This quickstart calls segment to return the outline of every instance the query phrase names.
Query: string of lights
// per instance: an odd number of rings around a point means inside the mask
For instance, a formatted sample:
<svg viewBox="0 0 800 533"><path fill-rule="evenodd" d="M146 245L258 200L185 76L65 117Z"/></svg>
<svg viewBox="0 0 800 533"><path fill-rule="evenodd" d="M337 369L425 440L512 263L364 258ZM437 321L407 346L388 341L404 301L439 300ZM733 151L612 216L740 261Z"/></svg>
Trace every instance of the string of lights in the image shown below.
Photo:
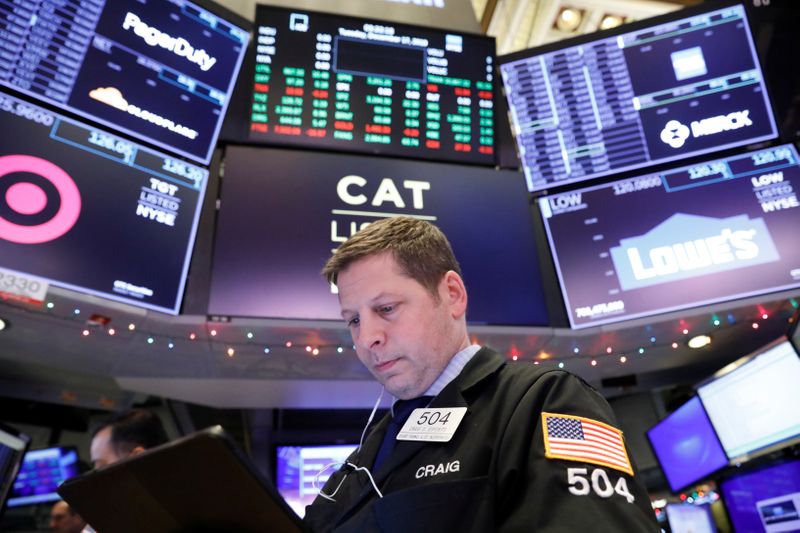
<svg viewBox="0 0 800 533"><path fill-rule="evenodd" d="M309 344L288 339L280 342L262 342L256 335L257 327L242 327L218 321L208 321L189 328L189 332L180 337L142 328L133 320L118 326L111 326L112 320L105 315L91 314L87 319L80 307L73 307L69 313L57 313L55 302L47 301L41 308L7 300L1 304L35 314L42 315L74 325L79 335L85 338L100 335L125 339L139 339L148 346L175 349L179 343L195 343L204 337L208 342L221 344L224 355L230 358L240 355L258 353L266 356L277 350L291 350L314 357L323 356L327 354L339 356L354 350L354 346L341 343L329 343ZM763 322L777 317L783 321L788 313L790 323L799 303L795 298L789 298L770 314L760 305L754 306L747 315L741 310L736 313L728 313L722 317L713 313L709 318L708 328L691 338L692 330L684 320L679 320L675 335L668 339L660 339L652 334L637 346L616 347L609 344L601 353L589 353L584 351L579 344L573 344L570 353L557 355L542 350L532 354L525 354L513 347L508 354L510 360L520 362L531 362L535 365L551 365L560 369L614 363L622 366L638 357L645 357L649 352L664 348L678 349L684 346L698 348L708 345L716 333L748 323L753 330L758 330ZM225 328L225 341L220 338L221 328ZM480 343L480 339L473 336L473 342ZM230 340L241 335L240 340Z"/></svg>

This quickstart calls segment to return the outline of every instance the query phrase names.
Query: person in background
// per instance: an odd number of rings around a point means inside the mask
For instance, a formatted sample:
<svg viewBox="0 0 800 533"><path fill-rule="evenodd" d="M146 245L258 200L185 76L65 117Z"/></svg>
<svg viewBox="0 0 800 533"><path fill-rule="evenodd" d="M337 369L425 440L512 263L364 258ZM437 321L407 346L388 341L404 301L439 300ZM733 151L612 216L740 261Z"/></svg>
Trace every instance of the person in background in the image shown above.
<svg viewBox="0 0 800 533"><path fill-rule="evenodd" d="M86 522L77 513L72 510L67 502L59 499L53 506L50 513L49 528L54 533L82 533L87 526Z"/></svg>
<svg viewBox="0 0 800 533"><path fill-rule="evenodd" d="M105 420L98 425L93 432L90 449L91 461L94 468L101 468L164 443L168 441L167 435L159 418L151 412L141 409L132 409Z"/></svg>
<svg viewBox="0 0 800 533"><path fill-rule="evenodd" d="M369 224L338 248L322 270L326 280L337 285L342 317L350 331L358 358L396 400L390 413L373 426L359 447L329 479L305 514L305 523L311 531L474 532L658 532L648 495L637 478L613 413L605 399L579 377L557 369L510 362L504 355L471 342L466 326L467 290L449 242L435 225L409 217L392 217Z"/></svg>

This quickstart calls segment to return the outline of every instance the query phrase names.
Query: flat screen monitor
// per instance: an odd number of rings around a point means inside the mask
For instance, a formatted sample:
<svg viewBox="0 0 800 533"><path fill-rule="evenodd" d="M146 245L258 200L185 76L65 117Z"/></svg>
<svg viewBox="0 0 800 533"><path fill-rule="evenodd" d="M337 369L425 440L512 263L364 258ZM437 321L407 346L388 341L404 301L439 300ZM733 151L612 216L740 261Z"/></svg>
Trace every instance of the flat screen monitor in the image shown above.
<svg viewBox="0 0 800 533"><path fill-rule="evenodd" d="M4 132L0 150L0 267L5 272L34 276L52 284L164 312L178 314L208 172L203 168L181 161L0 92L0 131Z"/></svg>
<svg viewBox="0 0 800 533"><path fill-rule="evenodd" d="M800 359L788 341L783 339L771 344L740 362L732 369L698 388L698 393L727 455L733 461L739 462L748 458L800 440Z"/></svg>
<svg viewBox="0 0 800 533"><path fill-rule="evenodd" d="M438 160L494 165L494 38L395 23L259 5L256 10L255 61L252 76L252 99L249 120L249 142L277 144Z"/></svg>
<svg viewBox="0 0 800 533"><path fill-rule="evenodd" d="M7 2L0 5L0 17L4 30L0 34L0 84L128 134L159 147L202 163L209 161L249 39L248 31L194 3L183 0L43 0L38 2Z"/></svg>
<svg viewBox="0 0 800 533"><path fill-rule="evenodd" d="M670 528L670 533L717 533L717 529L708 505L676 504L667 504L666 509L667 518Z"/></svg>
<svg viewBox="0 0 800 533"><path fill-rule="evenodd" d="M25 452L30 443L30 437L10 427L0 424L0 515L1 517L7 498L8 498L24 458Z"/></svg>
<svg viewBox="0 0 800 533"><path fill-rule="evenodd" d="M721 490L724 503L735 531L753 533L793 532L800 530L800 461L795 460L767 466L754 471L745 472L721 482Z"/></svg>
<svg viewBox="0 0 800 533"><path fill-rule="evenodd" d="M351 453L357 448L357 444L344 444L340 445L324 445L280 446L276 447L276 484L279 492L290 506L300 517L304 516L306 506L311 504L317 496L319 490L333 473L337 471Z"/></svg>
<svg viewBox="0 0 800 533"><path fill-rule="evenodd" d="M468 322L478 324L547 326L548 319L534 238L532 213L521 173L480 167L384 158L249 147L228 146L224 155L225 175L221 193L212 269L209 308L210 315L273 318L341 320L340 307L332 287L320 276L320 270L333 251L356 231L376 220L403 214L432 222L446 234L459 261L469 295Z"/></svg>
<svg viewBox="0 0 800 533"><path fill-rule="evenodd" d="M800 354L800 308L794 314L792 318L792 325L789 330L788 335L790 341L796 351Z"/></svg>
<svg viewBox="0 0 800 533"><path fill-rule="evenodd" d="M26 453L18 475L14 483L10 498L7 503L9 507L13 507L57 501L61 499L56 490L63 481L77 475L79 472L77 451L73 448L65 447L54 447L37 450L32 450Z"/></svg>
<svg viewBox="0 0 800 533"><path fill-rule="evenodd" d="M710 4L597 34L505 56L498 59L524 171L531 192L718 151L777 137L777 129L744 7L739 4L722 7Z"/></svg>
<svg viewBox="0 0 800 533"><path fill-rule="evenodd" d="M676 492L708 476L729 464L728 458L723 449L699 398L695 396L668 416L647 432L648 439L666 477L672 491Z"/></svg>
<svg viewBox="0 0 800 533"><path fill-rule="evenodd" d="M539 202L570 322L576 329L800 287L800 249L797 245L797 232L800 227L800 160L793 145L785 145L539 198Z"/></svg>

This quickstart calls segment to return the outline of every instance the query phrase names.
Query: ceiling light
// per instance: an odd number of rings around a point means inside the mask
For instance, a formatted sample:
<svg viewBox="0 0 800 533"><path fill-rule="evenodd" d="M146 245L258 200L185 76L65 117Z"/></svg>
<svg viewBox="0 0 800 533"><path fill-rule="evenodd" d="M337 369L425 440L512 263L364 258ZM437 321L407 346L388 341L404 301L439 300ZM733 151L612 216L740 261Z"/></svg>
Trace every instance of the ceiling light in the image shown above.
<svg viewBox="0 0 800 533"><path fill-rule="evenodd" d="M602 30L613 28L622 25L624 20L622 16L607 14L602 18L599 28Z"/></svg>
<svg viewBox="0 0 800 533"><path fill-rule="evenodd" d="M710 344L711 342L711 337L707 335L697 335L689 340L687 344L690 348L696 349L701 348Z"/></svg>
<svg viewBox="0 0 800 533"><path fill-rule="evenodd" d="M566 7L562 9L557 18L554 26L559 30L566 32L573 32L577 30L583 19L583 11L575 8Z"/></svg>

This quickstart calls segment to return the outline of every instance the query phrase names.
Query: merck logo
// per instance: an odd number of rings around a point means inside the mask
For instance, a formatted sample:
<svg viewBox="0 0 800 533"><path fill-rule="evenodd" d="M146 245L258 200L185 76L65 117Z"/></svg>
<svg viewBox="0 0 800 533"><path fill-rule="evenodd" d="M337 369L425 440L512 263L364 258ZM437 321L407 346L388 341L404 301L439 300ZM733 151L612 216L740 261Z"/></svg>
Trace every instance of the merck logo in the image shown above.
<svg viewBox="0 0 800 533"><path fill-rule="evenodd" d="M716 134L724 131L728 131L738 129L752 125L753 123L749 116L749 110L743 110L730 113L726 115L721 115L690 122L691 129L677 120L669 120L660 134L661 141L673 148L679 148L683 146L690 135L695 138L703 136Z"/></svg>
<svg viewBox="0 0 800 533"><path fill-rule="evenodd" d="M622 290L628 290L720 272L780 260L779 255L762 218L749 219L746 214L722 219L677 213L644 235L621 240L620 246L612 248L610 252ZM680 241L676 242L675 235L681 235Z"/></svg>
<svg viewBox="0 0 800 533"><path fill-rule="evenodd" d="M669 145L673 148L679 148L683 146L690 133L688 127L676 120L670 120L662 131L660 137L663 142Z"/></svg>

